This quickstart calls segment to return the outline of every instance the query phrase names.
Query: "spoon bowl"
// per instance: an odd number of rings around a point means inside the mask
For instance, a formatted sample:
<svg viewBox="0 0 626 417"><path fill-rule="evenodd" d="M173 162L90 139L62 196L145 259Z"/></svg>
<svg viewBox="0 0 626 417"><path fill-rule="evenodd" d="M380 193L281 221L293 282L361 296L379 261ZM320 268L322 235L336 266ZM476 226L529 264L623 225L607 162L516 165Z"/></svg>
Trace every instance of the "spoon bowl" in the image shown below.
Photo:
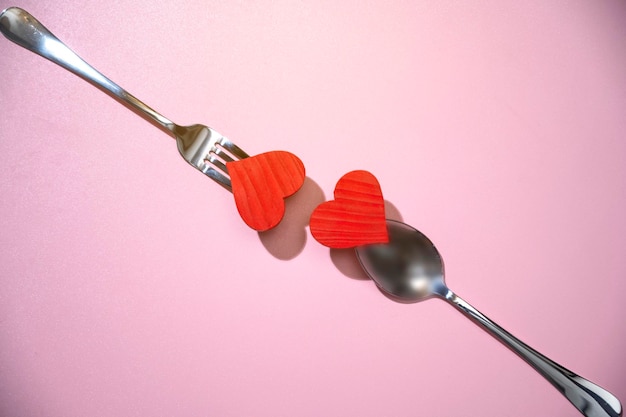
<svg viewBox="0 0 626 417"><path fill-rule="evenodd" d="M415 302L434 297L444 299L458 310L516 353L554 386L584 415L590 417L622 417L622 405L615 396L603 388L563 367L527 345L490 319L453 292L445 285L443 259L430 239L414 228L402 222L387 220L387 227L389 234L389 243L356 247L357 256L363 268L381 290L391 298L401 302Z"/></svg>
<svg viewBox="0 0 626 417"><path fill-rule="evenodd" d="M416 229L402 222L387 219L387 227L390 240L389 244L380 244L357 247L356 251L359 260L364 269L380 289L392 298L402 302L418 302L436 296L445 297L448 290L444 282L444 267L443 260L433 243L423 234Z"/></svg>

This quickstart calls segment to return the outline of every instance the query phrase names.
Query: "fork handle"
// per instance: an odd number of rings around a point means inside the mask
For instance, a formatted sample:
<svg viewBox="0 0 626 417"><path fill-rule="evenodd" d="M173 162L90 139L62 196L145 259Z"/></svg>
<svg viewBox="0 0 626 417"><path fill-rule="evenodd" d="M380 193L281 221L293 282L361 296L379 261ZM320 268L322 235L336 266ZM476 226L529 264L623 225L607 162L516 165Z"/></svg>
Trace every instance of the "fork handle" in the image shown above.
<svg viewBox="0 0 626 417"><path fill-rule="evenodd" d="M175 124L142 102L109 79L86 62L61 41L33 16L23 9L16 7L9 7L0 14L0 30L5 37L17 44L59 65L100 89L130 109L167 133L174 137Z"/></svg>

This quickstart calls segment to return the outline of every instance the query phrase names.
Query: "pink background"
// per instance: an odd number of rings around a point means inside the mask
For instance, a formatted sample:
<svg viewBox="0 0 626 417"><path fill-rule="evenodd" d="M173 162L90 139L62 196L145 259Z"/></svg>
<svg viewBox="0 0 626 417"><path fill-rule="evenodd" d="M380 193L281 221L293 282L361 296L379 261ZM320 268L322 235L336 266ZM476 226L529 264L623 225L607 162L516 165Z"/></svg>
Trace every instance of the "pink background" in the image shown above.
<svg viewBox="0 0 626 417"><path fill-rule="evenodd" d="M355 268L350 253L330 252L307 235L306 215L325 198L330 199L337 178L352 169L366 169L378 176L392 217L400 217L429 235L444 255L449 286L515 335L565 366L602 385L625 401L626 287L626 4L622 1L258 1L101 1L25 0L21 3L90 63L177 123L207 123L253 154L278 149L293 151L306 163L308 178L303 191L288 202L287 220L277 231L259 236L239 219L232 196L181 160L170 138L77 77L0 37L0 416L576 416L578 411L524 362L445 303L435 300L405 306L388 300ZM0 10L15 4L0 0Z"/></svg>

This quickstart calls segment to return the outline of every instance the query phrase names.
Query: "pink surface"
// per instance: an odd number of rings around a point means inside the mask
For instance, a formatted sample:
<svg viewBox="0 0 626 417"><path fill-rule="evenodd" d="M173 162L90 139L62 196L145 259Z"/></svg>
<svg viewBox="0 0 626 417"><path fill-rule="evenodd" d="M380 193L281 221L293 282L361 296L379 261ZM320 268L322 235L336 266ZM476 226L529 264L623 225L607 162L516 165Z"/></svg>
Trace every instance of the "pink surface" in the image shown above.
<svg viewBox="0 0 626 417"><path fill-rule="evenodd" d="M139 97L179 123L206 122L253 154L281 148L299 155L308 169L304 192L288 201L287 223L260 237L239 219L232 196L181 160L171 139L88 84L0 37L0 416L576 416L578 411L524 362L442 301L405 305L387 300L354 266L347 254L322 247L305 232L306 214L331 193L341 174L361 168L377 174L392 214L419 228L437 244L445 259L449 286L517 336L558 362L605 387L625 401L626 291L626 4L621 1L365 2L84 1L26 0L20 3L93 65ZM15 4L0 0L1 9Z"/></svg>

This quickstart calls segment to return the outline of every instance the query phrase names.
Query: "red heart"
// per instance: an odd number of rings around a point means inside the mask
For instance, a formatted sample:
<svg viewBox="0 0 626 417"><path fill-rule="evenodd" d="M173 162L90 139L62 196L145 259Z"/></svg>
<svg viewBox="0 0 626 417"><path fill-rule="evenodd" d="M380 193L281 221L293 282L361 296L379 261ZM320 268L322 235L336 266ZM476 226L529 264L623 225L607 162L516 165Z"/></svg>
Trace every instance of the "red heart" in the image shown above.
<svg viewBox="0 0 626 417"><path fill-rule="evenodd" d="M316 208L310 217L310 230L314 238L323 245L333 248L349 248L367 244L388 243L389 239L386 224L384 202L380 186L376 178L370 173L366 171L353 171L346 174L338 181L334 193L335 200L323 203Z"/></svg>
<svg viewBox="0 0 626 417"><path fill-rule="evenodd" d="M303 184L305 176L305 169L303 163L297 156L285 151L273 151L236 161L228 162L226 166L231 179L232 190L237 208L242 218L248 226L258 231L264 231L273 228L282 220L285 210L284 199L299 190Z"/></svg>

